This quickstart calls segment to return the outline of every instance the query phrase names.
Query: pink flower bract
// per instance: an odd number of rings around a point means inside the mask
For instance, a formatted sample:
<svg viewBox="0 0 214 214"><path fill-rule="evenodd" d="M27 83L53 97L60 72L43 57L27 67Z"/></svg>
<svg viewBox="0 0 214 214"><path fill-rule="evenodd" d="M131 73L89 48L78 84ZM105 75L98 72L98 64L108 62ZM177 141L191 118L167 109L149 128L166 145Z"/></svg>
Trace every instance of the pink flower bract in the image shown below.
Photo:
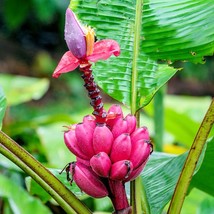
<svg viewBox="0 0 214 214"><path fill-rule="evenodd" d="M106 39L98 41L94 43L94 39L93 30L89 27L85 27L80 24L77 19L74 13L68 8L66 12L65 34L65 38L67 45L69 49L62 57L52 76L57 79L62 73L66 73L74 70L79 66L83 67L91 64L91 62L96 62L99 60L107 60L111 55L120 56L120 49L119 44L115 41L110 39ZM87 49L91 49L88 52L92 54L87 55Z"/></svg>

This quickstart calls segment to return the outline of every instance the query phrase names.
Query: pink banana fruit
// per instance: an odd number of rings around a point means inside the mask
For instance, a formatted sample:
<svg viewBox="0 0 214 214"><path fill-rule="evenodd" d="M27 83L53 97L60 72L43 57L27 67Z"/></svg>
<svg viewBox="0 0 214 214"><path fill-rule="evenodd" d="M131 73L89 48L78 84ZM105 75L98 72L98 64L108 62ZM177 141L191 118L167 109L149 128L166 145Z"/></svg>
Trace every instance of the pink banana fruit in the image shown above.
<svg viewBox="0 0 214 214"><path fill-rule="evenodd" d="M71 129L65 132L64 135L64 141L67 147L72 153L78 157L82 158L83 159L89 159L88 156L83 153L80 149L77 143L77 141L75 133L75 126L73 126L72 125ZM72 128L73 127L73 130Z"/></svg>
<svg viewBox="0 0 214 214"><path fill-rule="evenodd" d="M73 180L75 181L79 188L87 194L95 198L100 198L104 197L108 195L108 192L105 186L97 175L93 172L91 168L77 161L75 165L71 165L70 171L73 176Z"/></svg>
<svg viewBox="0 0 214 214"><path fill-rule="evenodd" d="M144 163L137 168L132 171L129 177L125 180L124 181L126 182L131 181L135 179L139 176L146 164L148 159L144 162L142 162Z"/></svg>
<svg viewBox="0 0 214 214"><path fill-rule="evenodd" d="M107 126L105 125L101 126L96 126L96 127L93 134L93 146L95 154L99 153L100 152L106 152L104 153L108 154L110 153L113 141L113 136L111 132Z"/></svg>
<svg viewBox="0 0 214 214"><path fill-rule="evenodd" d="M80 123L78 124L77 124L75 132L76 134L77 143L80 149L85 155L89 157L89 159L95 154L93 148L93 135L94 129L88 125L86 124Z"/></svg>
<svg viewBox="0 0 214 214"><path fill-rule="evenodd" d="M112 165L110 173L110 179L115 180L122 181L128 178L131 173L133 170L133 164L128 160L122 160L117 162L116 162L113 164Z"/></svg>
<svg viewBox="0 0 214 214"><path fill-rule="evenodd" d="M131 152L131 140L129 135L127 134L121 134L120 136L115 139L113 143L112 148L110 155L110 158L113 163L122 160L128 160L130 156Z"/></svg>
<svg viewBox="0 0 214 214"><path fill-rule="evenodd" d="M128 129L127 122L127 121L122 118L119 118L115 123L112 129L112 133L114 137L115 138L116 138L123 133L127 133L127 127Z"/></svg>
<svg viewBox="0 0 214 214"><path fill-rule="evenodd" d="M145 140L150 140L149 133L147 127L143 126L145 127L138 128L131 134L131 138L132 142L144 139Z"/></svg>
<svg viewBox="0 0 214 214"><path fill-rule="evenodd" d="M131 134L132 133L135 131L136 127L136 117L130 114L129 114L125 117L125 121L127 121L127 133Z"/></svg>
<svg viewBox="0 0 214 214"><path fill-rule="evenodd" d="M138 168L143 162L147 160L150 154L151 148L150 144L149 144L148 140L140 140L132 142L132 148L130 158L130 160L133 164L134 168Z"/></svg>
<svg viewBox="0 0 214 214"><path fill-rule="evenodd" d="M109 177L109 173L111 168L111 161L108 155L104 152L102 152L98 153L99 154L93 156L90 160L90 165L92 169L98 176L105 177Z"/></svg>
<svg viewBox="0 0 214 214"><path fill-rule="evenodd" d="M123 118L123 113L121 108L120 105L115 104L111 106L108 111L107 115L107 119L106 123L109 128L112 129L112 128L116 122L119 118Z"/></svg>
<svg viewBox="0 0 214 214"><path fill-rule="evenodd" d="M88 116L84 116L83 120L83 124L91 126L93 128L95 128L96 124L95 118L91 115L86 115Z"/></svg>
<svg viewBox="0 0 214 214"><path fill-rule="evenodd" d="M76 157L76 161L85 165L86 166L90 167L90 160L80 159L82 158Z"/></svg>

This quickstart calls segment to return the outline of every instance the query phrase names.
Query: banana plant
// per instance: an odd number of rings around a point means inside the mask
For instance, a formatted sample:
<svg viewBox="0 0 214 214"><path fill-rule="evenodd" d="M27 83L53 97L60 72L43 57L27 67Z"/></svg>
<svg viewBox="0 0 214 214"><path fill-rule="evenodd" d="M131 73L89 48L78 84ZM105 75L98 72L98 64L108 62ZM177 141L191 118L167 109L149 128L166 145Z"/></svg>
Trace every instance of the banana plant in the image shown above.
<svg viewBox="0 0 214 214"><path fill-rule="evenodd" d="M171 200L168 213L180 213L192 176L200 170L204 156L212 150L213 140L206 144L208 136L214 122L214 101L212 101L203 120L189 152L176 157L154 152L150 155L157 144L151 142L148 130L144 127L140 128L140 110L147 105L161 88L179 69L174 68L172 63L179 60L197 63L204 63L204 56L212 55L214 50L214 16L213 12L214 6L211 0L200 0L196 2L191 0L174 1L138 0L134 1L122 0L79 1L73 0L66 12L65 39L69 50L64 54L53 74L57 78L62 74L77 69L83 72L84 85L89 95L93 109L93 116L84 117L82 123L70 126L64 135L65 143L70 151L77 156L77 161L70 163L66 168L68 182L75 182L84 192L93 197L110 197L116 213L161 213L165 205ZM26 172L46 190L62 207L68 213L91 213L91 211L48 170L37 161L26 151L4 133L0 131L0 152L15 163ZM97 85L106 93L130 108L130 115L124 116L120 107L114 105L106 112ZM130 204L123 184L130 181ZM4 111L4 97L0 110L2 118ZM160 195L156 195L153 191L157 191ZM108 59L112 55L116 56ZM166 173L169 177L165 178Z"/></svg>

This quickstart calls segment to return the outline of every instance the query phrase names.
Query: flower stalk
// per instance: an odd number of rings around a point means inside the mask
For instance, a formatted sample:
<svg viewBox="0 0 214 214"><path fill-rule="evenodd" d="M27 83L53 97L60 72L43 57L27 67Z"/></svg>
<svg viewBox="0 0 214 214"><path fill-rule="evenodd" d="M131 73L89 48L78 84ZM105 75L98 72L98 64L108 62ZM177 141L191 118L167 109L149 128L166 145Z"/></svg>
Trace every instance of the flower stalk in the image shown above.
<svg viewBox="0 0 214 214"><path fill-rule="evenodd" d="M104 109L101 95L93 76L91 67L93 62L100 60L106 60L112 55L119 56L120 52L120 48L116 41L107 39L95 42L93 28L82 26L72 11L73 10L67 9L66 14L65 37L66 42L69 49L63 56L53 74L55 78L59 77L62 73L66 73L77 68L83 73L82 77L84 81L84 86L88 92L88 95L91 100L90 103L94 110L92 116L89 115L84 117L82 123L75 124L69 127L64 136L65 144L72 153L76 155L76 162L70 164L66 170L72 177L69 181L75 181L81 190L93 197L98 198L109 196L115 209L115 213L128 214L132 212L128 202L127 196L125 190L125 183L134 180L140 174L144 167L152 150L148 131L146 127L137 128L137 124L136 117L130 114L124 117L121 107L117 105L112 105L107 113ZM133 75L132 80L134 81L133 90L136 91L136 75ZM136 105L132 108L132 112L136 112ZM136 65L133 74L137 74ZM135 57L137 60L137 50L135 50ZM136 95L133 102L136 104Z"/></svg>
<svg viewBox="0 0 214 214"><path fill-rule="evenodd" d="M105 123L106 117L107 115L103 108L103 104L101 94L100 96L100 91L97 86L98 85L94 82L94 78L92 74L91 64L88 64L88 65L82 68L79 70L83 72L82 77L85 83L84 86L88 92L88 96L89 96L91 100L90 103L94 110L92 114L95 116L96 120L97 123L101 124Z"/></svg>

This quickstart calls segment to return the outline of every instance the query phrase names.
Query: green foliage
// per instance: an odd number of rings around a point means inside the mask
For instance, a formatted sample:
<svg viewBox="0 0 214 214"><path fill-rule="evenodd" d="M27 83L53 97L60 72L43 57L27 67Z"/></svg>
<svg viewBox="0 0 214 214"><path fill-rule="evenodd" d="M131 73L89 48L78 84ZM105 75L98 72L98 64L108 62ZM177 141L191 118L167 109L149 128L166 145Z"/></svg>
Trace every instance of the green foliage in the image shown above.
<svg viewBox="0 0 214 214"><path fill-rule="evenodd" d="M191 187L195 187L213 196L214 196L214 185L213 187L214 173L213 164L214 158L213 153L214 155L214 138L212 138L209 142L207 146L207 150L205 155L204 160L202 164L200 169L193 178L191 182Z"/></svg>
<svg viewBox="0 0 214 214"><path fill-rule="evenodd" d="M27 214L32 213L33 209L33 213L46 214L51 214L51 211L46 207L42 204L40 200L33 197L29 194L20 186L17 183L10 179L0 174L0 181L1 185L0 192L0 196L2 197L9 202L10 206L11 209L14 214L18 213Z"/></svg>
<svg viewBox="0 0 214 214"><path fill-rule="evenodd" d="M32 19L36 19L37 22L49 23L53 21L54 20L57 13L59 13L63 16L67 3L66 1L62 1L52 0L48 1L40 0L27 0L29 1L21 0L18 1L14 0L5 0L3 4L3 17L9 30L17 30L26 22L29 17Z"/></svg>
<svg viewBox="0 0 214 214"><path fill-rule="evenodd" d="M21 0L18 2L15 0L5 0L4 7L4 17L6 24L7 22L7 27L10 29L15 29L19 27L27 18L28 12L30 11L31 1L29 0L30 1ZM18 6L22 5L21 6L21 7Z"/></svg>
<svg viewBox="0 0 214 214"><path fill-rule="evenodd" d="M0 85L0 131L2 126L2 121L5 113L6 107L6 98Z"/></svg>
<svg viewBox="0 0 214 214"><path fill-rule="evenodd" d="M138 110L150 102L157 91L179 70L161 62L162 64L157 63L157 60L165 61L186 60L199 63L203 62L203 56L213 54L214 48L214 17L212 0L202 0L162 1L158 0L144 1L141 17L141 22L135 24L135 7L136 1L120 0L94 0L90 1L74 0L71 4L79 17L85 24L90 25L96 29L98 39L110 38L117 40L121 47L121 55L117 58L113 57L106 61L99 62L93 66L95 77L100 87L110 96L130 107L133 95L133 88L136 87L136 104ZM39 142L39 149L35 150L35 146L29 147L34 154L42 152L45 157L46 166L62 167L67 163L74 160L74 156L64 147L61 127L69 123L81 122L80 118L84 113L77 110L72 117L65 112L61 104L60 111L56 106L52 106L53 111L57 112L57 116L50 113L44 116L32 118L31 113L20 106L18 110L26 113L23 117L28 120L6 124L11 135L26 135L26 129L32 129ZM170 200L187 154L176 156L163 153L153 153L141 176L149 203L151 214L160 214L165 206ZM188 101L184 99L173 99L166 104L166 129L173 137L173 143L178 143L189 149L205 112L200 109L204 104L203 100L197 100L184 106ZM40 99L49 87L49 81L44 79L5 75L0 74L0 83L3 87L8 100L8 106L15 105L35 99ZM22 2L23 7L17 10L17 1L11 0L5 0L5 19L10 29L15 29L21 26L28 15L32 4L34 6L37 19L44 22L51 22L58 8L63 8L64 4L56 0L49 1L35 0ZM213 139L208 144L203 163L203 156L199 161L198 167L191 183L191 188L196 188L213 195L213 189L212 180L214 179L212 161L213 163ZM29 195L25 192L0 176L1 184L5 184L4 188L0 190L1 195L7 198L12 198L22 214L29 213L35 209L29 201ZM49 201L51 197L36 183L30 177L26 181L29 192L41 198L43 202ZM59 170L52 170L56 177L77 195L84 199L84 195L75 185L69 186L65 173L59 176ZM6 99L0 89L0 123L3 118L6 106ZM200 209L200 213L213 212L211 200L204 200ZM141 28L140 42L138 47L134 48L134 35L136 31L136 27ZM137 77L132 80L134 64L137 68ZM146 113L152 117L152 110L147 107ZM23 195L22 203L16 199L18 195ZM42 205L35 213L44 213ZM96 209L101 209L100 204L95 202ZM109 205L109 201L103 198L103 203ZM132 58L138 51L138 59ZM31 208L30 212L26 206L25 201ZM34 141L30 133L30 144ZM22 136L21 142L23 143L24 136ZM11 171L10 167L4 167ZM62 105L65 100L61 99ZM17 195L13 194L15 189ZM38 110L40 114L42 110Z"/></svg>
<svg viewBox="0 0 214 214"><path fill-rule="evenodd" d="M63 141L63 130L66 130L66 127L62 127L66 124L61 122L61 123L57 122L59 123L55 123L44 126L40 126L37 130L38 135L42 144L44 151L44 153L51 167L62 168L68 163L74 161L75 161L75 157L66 147Z"/></svg>
<svg viewBox="0 0 214 214"><path fill-rule="evenodd" d="M185 148L190 148L195 136L197 132L204 115L209 106L211 99L210 97L201 97L181 96L177 96L167 95L164 99L164 125L165 131L171 135L171 140L167 140L167 136L165 132L164 140L166 146L167 143L182 145ZM152 119L154 116L153 105L148 105L144 110ZM214 129L211 129L210 137L214 135Z"/></svg>
<svg viewBox="0 0 214 214"><path fill-rule="evenodd" d="M214 13L213 15L214 5L212 0L201 0L197 1L191 0L171 1L151 0L153 1L145 0L143 11L143 35L144 39L141 46L145 53L152 57L153 59L172 60L187 60L196 63L203 62L203 56L209 55L213 55L214 49L213 43L214 39L213 25L214 21Z"/></svg>
<svg viewBox="0 0 214 214"><path fill-rule="evenodd" d="M9 106L18 104L32 100L32 99L37 100L41 98L48 89L49 85L49 80L44 78L36 78L23 76L19 76L4 74L0 74L0 84L4 89L5 93L7 97L7 101Z"/></svg>
<svg viewBox="0 0 214 214"><path fill-rule="evenodd" d="M139 47L139 57L137 60L137 67L138 71L137 80L137 99L136 104L137 108L141 108L149 102L156 91L175 74L175 70L165 65L165 67L159 67L155 60L159 59L164 60L188 60L194 62L202 62L203 56L212 54L214 49L213 45L214 35L212 30L214 26L212 20L214 19L213 10L213 4L208 0L205 2L201 0L197 2L184 0L180 2L174 1L161 2L163 1L144 1L142 23L138 23L138 27L142 27L141 40ZM74 4L74 10L82 21L96 28L97 35L99 39L108 38L114 39L118 41L121 47L121 54L118 58L98 63L94 67L96 79L101 88L108 94L119 101L129 106L133 95L131 91L134 86L131 82L132 68L134 61L132 61L133 55L134 35L135 31L134 27L135 21L135 0L130 5L130 1L102 1L71 1L71 8ZM203 26L206 33L197 26Z"/></svg>

